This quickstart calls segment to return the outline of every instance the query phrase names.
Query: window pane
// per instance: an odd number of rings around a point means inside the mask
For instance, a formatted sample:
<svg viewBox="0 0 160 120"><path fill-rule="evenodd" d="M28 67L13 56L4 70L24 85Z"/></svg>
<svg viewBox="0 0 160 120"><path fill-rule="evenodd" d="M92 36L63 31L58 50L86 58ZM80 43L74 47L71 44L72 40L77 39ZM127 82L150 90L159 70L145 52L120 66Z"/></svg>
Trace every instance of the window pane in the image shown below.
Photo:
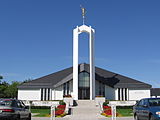
<svg viewBox="0 0 160 120"><path fill-rule="evenodd" d="M89 74L87 72L83 72L79 74L79 87L89 87Z"/></svg>

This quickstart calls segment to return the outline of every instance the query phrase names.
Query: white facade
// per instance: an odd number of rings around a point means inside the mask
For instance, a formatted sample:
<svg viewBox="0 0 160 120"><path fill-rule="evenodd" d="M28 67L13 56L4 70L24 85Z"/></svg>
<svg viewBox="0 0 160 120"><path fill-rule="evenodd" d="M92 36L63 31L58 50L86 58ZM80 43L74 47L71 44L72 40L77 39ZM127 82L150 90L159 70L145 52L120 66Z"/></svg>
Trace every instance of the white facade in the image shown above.
<svg viewBox="0 0 160 120"><path fill-rule="evenodd" d="M18 99L23 100L40 100L41 98L41 94L40 89L19 89L18 92Z"/></svg>
<svg viewBox="0 0 160 120"><path fill-rule="evenodd" d="M53 89L54 93L53 91L54 96L53 97L54 99L52 100L63 100L63 86L62 85L58 87L54 90Z"/></svg>
<svg viewBox="0 0 160 120"><path fill-rule="evenodd" d="M143 98L149 98L150 96L150 89L129 89L129 100L139 100Z"/></svg>
<svg viewBox="0 0 160 120"><path fill-rule="evenodd" d="M109 100L118 100L123 101L128 100L126 101L131 100L139 100L143 98L147 98L151 97L150 94L150 89L128 89L127 87L126 91L127 90L126 94L127 92L127 99L125 99L125 92L123 95L123 100L122 98L122 94L121 96L122 90L122 88L120 89L120 93L118 93L118 88L113 88L109 86L105 85L105 98ZM42 93L41 89L19 89L18 92L18 99L23 100L42 100L42 96L41 92ZM61 85L55 89L51 90L50 97L52 98L49 100L63 100L63 93L64 95L63 85ZM100 84L97 80L96 82L96 90L95 92L96 96L101 95L103 94L99 94ZM73 86L72 88L73 83L71 79L70 84L69 94L73 95ZM126 89L124 88L123 88L124 91ZM46 97L47 99L47 95L45 95ZM121 95L118 95L119 94ZM44 95L43 96L44 98Z"/></svg>

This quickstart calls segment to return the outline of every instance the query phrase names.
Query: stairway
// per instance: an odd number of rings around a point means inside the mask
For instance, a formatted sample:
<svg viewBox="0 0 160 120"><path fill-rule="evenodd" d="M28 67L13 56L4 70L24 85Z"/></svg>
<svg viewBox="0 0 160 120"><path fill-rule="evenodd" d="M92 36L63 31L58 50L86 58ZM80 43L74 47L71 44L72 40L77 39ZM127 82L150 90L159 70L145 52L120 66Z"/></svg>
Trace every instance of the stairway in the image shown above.
<svg viewBox="0 0 160 120"><path fill-rule="evenodd" d="M98 105L97 108L94 100L79 100L77 101L76 101L78 105L72 108L72 115L69 117L71 117L70 120L100 120L102 118L104 119L105 117L101 115L100 114L100 109Z"/></svg>

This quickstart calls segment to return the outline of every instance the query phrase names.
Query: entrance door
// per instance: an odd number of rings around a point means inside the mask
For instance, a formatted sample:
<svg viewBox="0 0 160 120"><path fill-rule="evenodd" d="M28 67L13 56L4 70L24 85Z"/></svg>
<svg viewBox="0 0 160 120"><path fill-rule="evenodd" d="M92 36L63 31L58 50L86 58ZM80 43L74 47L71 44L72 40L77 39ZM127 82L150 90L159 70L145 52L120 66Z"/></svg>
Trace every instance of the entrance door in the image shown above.
<svg viewBox="0 0 160 120"><path fill-rule="evenodd" d="M78 90L78 99L89 99L90 97L90 83L89 79L90 81L89 77L89 73L85 72L83 72L79 73Z"/></svg>
<svg viewBox="0 0 160 120"><path fill-rule="evenodd" d="M89 99L90 97L90 88L79 88L78 93L78 99Z"/></svg>

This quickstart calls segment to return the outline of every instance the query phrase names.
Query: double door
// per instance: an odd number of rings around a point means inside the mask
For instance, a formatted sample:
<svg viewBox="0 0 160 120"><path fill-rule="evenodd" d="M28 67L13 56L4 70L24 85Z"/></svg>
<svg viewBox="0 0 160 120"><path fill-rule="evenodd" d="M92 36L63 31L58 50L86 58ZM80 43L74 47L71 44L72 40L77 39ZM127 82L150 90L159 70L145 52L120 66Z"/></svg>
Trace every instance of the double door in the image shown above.
<svg viewBox="0 0 160 120"><path fill-rule="evenodd" d="M78 90L78 99L90 99L90 88L88 87L79 87Z"/></svg>

